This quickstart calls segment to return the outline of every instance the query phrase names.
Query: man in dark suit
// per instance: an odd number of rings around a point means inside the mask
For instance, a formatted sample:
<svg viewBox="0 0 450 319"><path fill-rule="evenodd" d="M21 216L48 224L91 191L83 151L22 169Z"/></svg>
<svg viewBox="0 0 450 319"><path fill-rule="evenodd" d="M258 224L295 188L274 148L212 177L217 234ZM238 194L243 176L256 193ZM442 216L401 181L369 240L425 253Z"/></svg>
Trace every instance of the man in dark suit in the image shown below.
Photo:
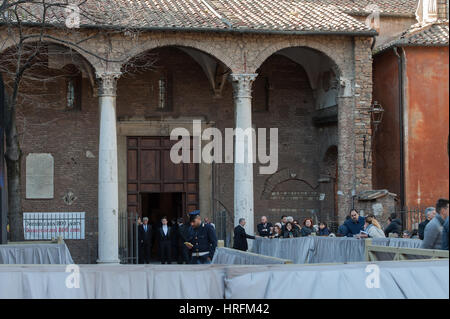
<svg viewBox="0 0 450 319"><path fill-rule="evenodd" d="M161 264L166 264L164 263L170 264L171 262L171 246L172 230L170 226L168 225L168 221L166 217L162 217L161 222L162 226L159 229L157 233L157 239L158 237L160 256L161 260Z"/></svg>
<svg viewBox="0 0 450 319"><path fill-rule="evenodd" d="M151 256L152 238L152 229L151 225L148 224L148 218L144 216L143 220L143 224L139 225L138 228L139 253L139 263L142 264L144 263L149 265Z"/></svg>
<svg viewBox="0 0 450 319"><path fill-rule="evenodd" d="M268 223L267 218L266 216L262 216L261 219L261 223L257 225L257 229L260 236L263 237L269 237L271 234L271 229L273 226L269 221Z"/></svg>
<svg viewBox="0 0 450 319"><path fill-rule="evenodd" d="M258 236L252 236L246 233L244 226L245 226L246 222L244 218L240 218L239 221L239 225L235 227L234 232L234 243L233 248L239 250L243 251L247 251L248 250L248 246L247 239L255 239L255 237L260 237Z"/></svg>

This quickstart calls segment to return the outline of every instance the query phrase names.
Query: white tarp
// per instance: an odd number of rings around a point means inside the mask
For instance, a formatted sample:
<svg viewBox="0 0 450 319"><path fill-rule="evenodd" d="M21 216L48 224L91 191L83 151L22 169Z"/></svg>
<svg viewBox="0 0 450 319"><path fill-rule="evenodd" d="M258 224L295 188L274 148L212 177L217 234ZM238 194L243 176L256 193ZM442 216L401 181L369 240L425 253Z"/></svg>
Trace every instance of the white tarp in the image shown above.
<svg viewBox="0 0 450 319"><path fill-rule="evenodd" d="M0 264L73 264L73 260L65 243L61 244L16 244L0 245Z"/></svg>
<svg viewBox="0 0 450 319"><path fill-rule="evenodd" d="M331 299L369 299L440 298L449 299L449 264L447 259L440 261L387 262L329 265L317 265L313 266L307 265L267 266L262 272L251 272L238 275L230 276L226 280L226 299L314 299L318 298ZM372 280L373 276L379 274L379 286ZM378 268L374 274L373 265ZM372 272L367 272L368 268Z"/></svg>
<svg viewBox="0 0 450 319"><path fill-rule="evenodd" d="M114 299L118 298L133 299L201 299L207 298L224 299L224 266L201 265L81 265L76 268L67 268L74 266L54 265L32 265L20 266L0 265L0 298L34 298L45 299L49 298L62 299Z"/></svg>
<svg viewBox="0 0 450 319"><path fill-rule="evenodd" d="M295 264L318 263L360 262L365 261L365 244L364 240L344 237L340 238L310 236L307 237L280 239L257 238L254 242L252 252L263 255L292 260ZM372 239L372 244L395 247L420 248L420 240L396 238L381 238L379 239Z"/></svg>
<svg viewBox="0 0 450 319"><path fill-rule="evenodd" d="M75 280L77 272L62 265L28 265L22 266L0 265L0 298L99 298L125 298L210 299L256 299L277 298L281 299L296 298L365 298L369 299L384 298L449 298L449 260L434 260L432 261L412 261L365 263L326 265L277 265L233 266L207 265L79 265L78 281ZM379 274L378 289L373 276ZM373 270L378 266L378 272Z"/></svg>

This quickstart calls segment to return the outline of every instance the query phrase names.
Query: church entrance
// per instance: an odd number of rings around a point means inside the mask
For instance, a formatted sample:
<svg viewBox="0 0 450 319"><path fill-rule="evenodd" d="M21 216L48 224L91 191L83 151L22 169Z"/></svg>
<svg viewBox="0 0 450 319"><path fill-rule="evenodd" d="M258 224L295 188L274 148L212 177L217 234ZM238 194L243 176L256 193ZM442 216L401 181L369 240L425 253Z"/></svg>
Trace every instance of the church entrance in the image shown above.
<svg viewBox="0 0 450 319"><path fill-rule="evenodd" d="M153 230L152 249L152 256L156 257L159 252L156 232L161 226L161 218L166 217L170 226L172 226L178 217L183 217L185 204L183 205L185 198L183 193L140 193L141 203L142 218L147 217L149 220L149 224L152 225Z"/></svg>
<svg viewBox="0 0 450 319"><path fill-rule="evenodd" d="M199 208L199 169L198 164L190 163L173 163L170 158L171 147L178 141L171 141L169 137L127 137L127 204L128 212L135 213L142 217L149 217L151 223L156 225L162 216L167 216L170 222L172 218L182 217L186 219L189 212Z"/></svg>
<svg viewBox="0 0 450 319"><path fill-rule="evenodd" d="M154 231L152 258L159 255L155 233L161 226L160 219L166 215L170 226L179 216L186 220L189 212L199 208L199 164L185 163L174 164L170 158L171 147L178 141L171 141L169 137L127 137L127 208L129 213L137 213L141 218L148 217Z"/></svg>

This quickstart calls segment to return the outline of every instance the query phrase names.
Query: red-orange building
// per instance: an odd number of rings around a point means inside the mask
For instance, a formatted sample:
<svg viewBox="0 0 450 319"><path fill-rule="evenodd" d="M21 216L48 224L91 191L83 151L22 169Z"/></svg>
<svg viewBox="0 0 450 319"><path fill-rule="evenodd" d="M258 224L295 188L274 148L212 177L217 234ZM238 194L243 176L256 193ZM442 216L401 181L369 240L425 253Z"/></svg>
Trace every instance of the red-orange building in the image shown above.
<svg viewBox="0 0 450 319"><path fill-rule="evenodd" d="M401 36L378 49L374 57L374 84L373 99L382 105L385 110L384 117L374 137L373 185L375 189L386 189L399 195L401 206L411 208L433 206L439 197L449 197L449 156L448 149L449 127L449 27L448 20L439 20L432 22L419 23L406 30Z"/></svg>

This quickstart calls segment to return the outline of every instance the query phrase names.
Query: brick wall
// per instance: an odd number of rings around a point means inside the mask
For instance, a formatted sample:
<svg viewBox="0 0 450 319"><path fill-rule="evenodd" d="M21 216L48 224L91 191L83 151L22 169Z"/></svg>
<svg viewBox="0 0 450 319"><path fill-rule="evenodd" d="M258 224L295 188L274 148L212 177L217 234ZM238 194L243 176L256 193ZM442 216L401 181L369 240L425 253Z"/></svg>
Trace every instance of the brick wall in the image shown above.
<svg viewBox="0 0 450 319"><path fill-rule="evenodd" d="M94 96L90 83L87 79L83 79L83 94L81 111L66 111L66 93L65 80L56 80L46 84L40 83L31 90L27 91L27 95L22 96L24 100L18 108L18 128L21 135L22 159L22 174L21 178L24 198L26 194L25 185L25 166L26 156L30 153L50 153L54 158L54 198L49 200L29 200L22 198L23 212L85 212L88 220L97 217L97 192L98 138L99 134L98 117L98 99ZM83 259L77 259L85 254L88 244L75 241L68 241L68 245L77 262L88 262ZM78 198L70 205L65 204L63 198L70 190ZM86 225L87 236L93 237L97 231L96 226L91 222ZM85 155L88 150L96 157L91 159ZM96 250L96 239L92 239L90 245Z"/></svg>

